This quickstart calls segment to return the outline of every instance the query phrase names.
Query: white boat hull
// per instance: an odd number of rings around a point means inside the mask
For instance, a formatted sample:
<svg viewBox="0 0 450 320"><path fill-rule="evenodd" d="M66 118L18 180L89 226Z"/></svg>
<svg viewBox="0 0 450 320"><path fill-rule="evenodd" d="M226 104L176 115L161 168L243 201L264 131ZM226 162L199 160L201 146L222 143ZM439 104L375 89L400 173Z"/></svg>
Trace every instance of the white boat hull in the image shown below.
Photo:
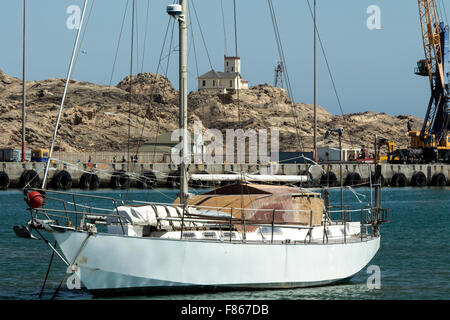
<svg viewBox="0 0 450 320"><path fill-rule="evenodd" d="M330 284L349 279L365 267L378 251L380 244L380 237L370 238L366 241L359 241L344 243L308 244L235 243L216 241L197 241L131 237L106 234L94 234L87 241L80 254L79 250L87 236L86 232L67 231L60 233L55 231L54 236L67 259L72 263L78 254L76 263L80 269L81 282L95 295L108 295L170 290L207 289L260 289L306 287Z"/></svg>

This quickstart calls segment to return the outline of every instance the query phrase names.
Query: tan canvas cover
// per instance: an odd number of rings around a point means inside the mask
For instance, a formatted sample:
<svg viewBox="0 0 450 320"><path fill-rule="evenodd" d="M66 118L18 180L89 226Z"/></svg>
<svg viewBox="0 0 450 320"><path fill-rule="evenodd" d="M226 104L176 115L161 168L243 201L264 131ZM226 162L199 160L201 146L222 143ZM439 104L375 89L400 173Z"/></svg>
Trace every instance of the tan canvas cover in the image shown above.
<svg viewBox="0 0 450 320"><path fill-rule="evenodd" d="M245 208L244 212L246 221L255 221L263 223L287 224L291 223L309 225L311 220L314 226L321 225L324 204L322 199L318 198L317 194L306 191L307 190L283 186L263 185L245 185L235 184L219 188L203 194L194 196L189 200L189 204L202 207L212 207L228 214L232 213L233 217L241 220L243 211L240 208ZM255 228L245 227L250 231ZM174 203L179 204L179 198Z"/></svg>

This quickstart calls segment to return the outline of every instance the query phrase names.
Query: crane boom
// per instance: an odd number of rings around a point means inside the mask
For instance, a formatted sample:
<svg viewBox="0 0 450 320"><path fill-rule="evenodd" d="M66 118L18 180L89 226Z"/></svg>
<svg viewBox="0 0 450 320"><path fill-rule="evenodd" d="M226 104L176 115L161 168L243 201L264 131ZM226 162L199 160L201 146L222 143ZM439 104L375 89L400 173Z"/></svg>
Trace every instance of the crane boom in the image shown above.
<svg viewBox="0 0 450 320"><path fill-rule="evenodd" d="M427 145L443 145L444 139L447 140L447 135L450 128L450 116L448 106L449 63L449 27L444 25L444 23L439 23L438 18L435 0L418 0L419 12L423 43L425 55L425 59L418 62L418 67L416 70L416 74L429 77L431 92L431 96L422 128L419 137ZM447 145L448 141L445 141Z"/></svg>
<svg viewBox="0 0 450 320"><path fill-rule="evenodd" d="M420 20L425 54L425 63L427 68L431 89L435 89L438 85L445 89L444 80L444 72L442 60L442 54L440 31L436 9L435 0L418 0ZM437 77L433 77L435 72L439 72L439 84L437 83Z"/></svg>

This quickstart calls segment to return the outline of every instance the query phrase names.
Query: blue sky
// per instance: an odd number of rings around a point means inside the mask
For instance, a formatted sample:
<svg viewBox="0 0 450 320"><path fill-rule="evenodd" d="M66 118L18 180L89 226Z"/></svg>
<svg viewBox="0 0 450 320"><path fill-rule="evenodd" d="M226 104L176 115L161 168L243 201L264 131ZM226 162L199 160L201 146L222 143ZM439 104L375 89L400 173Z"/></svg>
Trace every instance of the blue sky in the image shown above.
<svg viewBox="0 0 450 320"><path fill-rule="evenodd" d="M430 90L428 80L414 75L415 62L424 56L420 31L417 1L407 0L318 0L318 26L328 57L345 113L363 112L369 110L395 115L406 114L423 117L428 103ZM58 77L65 78L76 33L65 26L69 15L66 11L70 5L82 6L83 0L27 0L28 16L27 41L27 80L35 80ZM313 103L313 27L306 0L273 0L289 71L295 102ZM237 0L238 18L238 48L242 61L242 75L253 85L264 83L272 84L274 80L274 69L278 59L277 49L268 7L266 0ZM109 83L126 0L96 0L81 49L86 53L80 55L73 75L73 79L102 84ZM141 63L135 72L141 71L147 3L150 1L150 17L148 27L143 72L155 72L168 20L164 7L172 1L157 0L136 0L138 9L137 43L139 43L139 57L135 56L134 61ZM0 51L0 69L13 76L21 78L22 62L22 0L0 1L0 24L2 47ZM224 38L221 10L221 0L193 0L197 10L208 50L214 68L219 71L223 70ZM334 114L341 114L323 58L319 54L318 81L318 103ZM131 17L129 8L113 80L114 85L129 74ZM234 55L233 0L222 0L225 13L228 54ZM195 24L194 35L200 74L207 72L210 68L198 28ZM371 4L381 8L381 30L368 30L366 23L369 16L366 11ZM189 89L195 91L197 86L194 54L191 48L189 61L190 66ZM177 88L177 59L176 52L171 55L168 76ZM450 5L447 0L442 1L450 11ZM174 43L178 42L178 35L174 33ZM167 58L161 63L166 66Z"/></svg>

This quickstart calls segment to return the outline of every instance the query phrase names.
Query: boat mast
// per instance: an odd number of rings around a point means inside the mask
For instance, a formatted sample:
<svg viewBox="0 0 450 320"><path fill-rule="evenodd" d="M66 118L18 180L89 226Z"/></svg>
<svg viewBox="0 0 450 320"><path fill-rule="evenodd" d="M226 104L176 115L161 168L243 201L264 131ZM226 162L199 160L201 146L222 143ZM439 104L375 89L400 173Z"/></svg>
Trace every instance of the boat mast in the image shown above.
<svg viewBox="0 0 450 320"><path fill-rule="evenodd" d="M316 37L317 39L316 18L316 0L314 0L314 135L314 161L316 162L318 161L317 150L317 49L316 51L317 46L317 42Z"/></svg>
<svg viewBox="0 0 450 320"><path fill-rule="evenodd" d="M48 160L46 164L44 175L42 183L42 189L45 189L47 180L48 171L53 152L55 142L58 130L60 120L68 87L72 73L75 55L76 55L79 40L87 6L88 0L84 0L84 5L76 38L73 50L70 64L65 85L61 102L54 131L50 149L49 154Z"/></svg>
<svg viewBox="0 0 450 320"><path fill-rule="evenodd" d="M127 172L130 172L130 150L131 128L131 120L132 98L132 94L133 72L133 67L134 45L134 40L135 18L135 0L133 0L132 3L132 8L131 12L132 18L131 35L131 39L130 62L130 71L129 76L130 80L129 87L129 99L128 122L128 130L127 151Z"/></svg>
<svg viewBox="0 0 450 320"><path fill-rule="evenodd" d="M23 87L22 94L23 98L22 111L22 150L21 161L24 162L26 161L26 144L25 140L26 130L26 122L25 124L26 118L25 120L26 115L25 111L26 105L26 75L25 71L26 63L26 0L24 0L23 3L23 73L22 77Z"/></svg>
<svg viewBox="0 0 450 320"><path fill-rule="evenodd" d="M375 214L374 221L374 232L377 236L379 229L379 219L381 208L382 196L382 192L381 190L383 182L382 181L382 169L378 156L377 157L378 151L378 137L379 136L375 135L375 145L374 143L375 149L375 211L374 216Z"/></svg>
<svg viewBox="0 0 450 320"><path fill-rule="evenodd" d="M190 160L188 149L188 141L187 108L188 101L187 96L187 14L186 16L187 10L188 0L180 0L179 3L182 8L182 14L179 19L179 46L180 50L179 57L179 72L180 104L179 125L182 131L182 142L183 144L181 156L180 175L180 197L181 203L185 206L187 205L188 195L188 185L187 166Z"/></svg>

